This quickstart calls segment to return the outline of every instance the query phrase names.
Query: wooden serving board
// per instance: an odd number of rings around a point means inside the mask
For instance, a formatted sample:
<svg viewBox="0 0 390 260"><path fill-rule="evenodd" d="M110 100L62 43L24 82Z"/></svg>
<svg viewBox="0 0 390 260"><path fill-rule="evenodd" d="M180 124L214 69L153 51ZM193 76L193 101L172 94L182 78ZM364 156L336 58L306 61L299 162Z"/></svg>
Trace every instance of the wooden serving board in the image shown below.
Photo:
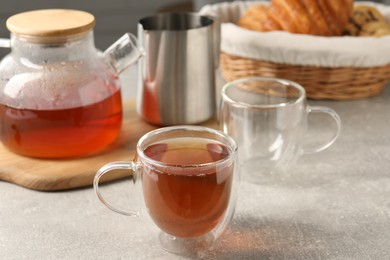
<svg viewBox="0 0 390 260"><path fill-rule="evenodd" d="M135 154L136 145L140 137L146 133L157 128L157 126L151 125L142 120L136 113L135 100L124 102L124 120L122 130L118 138L107 150L100 154L93 156L67 160L52 160L31 158L18 155L10 152L0 143L0 180L13 183L30 189L46 191L63 190L78 188L92 185L93 179L96 172L100 167L107 163L115 161L131 161ZM101 179L102 182L117 180L125 177L129 172L119 171L108 175ZM217 127L216 119L212 119L202 125L214 128Z"/></svg>

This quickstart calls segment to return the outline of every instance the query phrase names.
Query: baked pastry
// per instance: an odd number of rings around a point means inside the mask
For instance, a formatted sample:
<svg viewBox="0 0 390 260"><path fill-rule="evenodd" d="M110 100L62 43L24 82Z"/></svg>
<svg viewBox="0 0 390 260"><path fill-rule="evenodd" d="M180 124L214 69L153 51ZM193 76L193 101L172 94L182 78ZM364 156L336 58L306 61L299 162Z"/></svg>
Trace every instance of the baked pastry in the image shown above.
<svg viewBox="0 0 390 260"><path fill-rule="evenodd" d="M354 7L354 8L351 16L345 30L344 34L354 36L371 36L378 37L390 34L390 24L385 18L374 6L366 5L358 5Z"/></svg>
<svg viewBox="0 0 390 260"><path fill-rule="evenodd" d="M347 24L353 8L353 0L272 0L270 5L256 4L248 8L246 12L237 23L242 27L253 30L260 31L284 30L293 33L332 36L338 36L342 34Z"/></svg>
<svg viewBox="0 0 390 260"><path fill-rule="evenodd" d="M316 34L316 27L311 18L304 5L304 1L296 0L273 0L269 8L270 15L282 25L283 30L288 31L292 33Z"/></svg>
<svg viewBox="0 0 390 260"><path fill-rule="evenodd" d="M261 4L256 4L251 6L247 9L245 14L240 18L237 24L242 27L251 30L263 32L270 31L279 30L283 30L280 24L271 17L268 13L269 6Z"/></svg>
<svg viewBox="0 0 390 260"><path fill-rule="evenodd" d="M241 18L239 22L241 26L251 30L259 31L263 31L263 32L267 31L282 30L281 26L277 22L273 20L273 18L269 16L268 11L268 6L267 6L260 4L259 5L255 5L249 8L248 9L246 15Z"/></svg>

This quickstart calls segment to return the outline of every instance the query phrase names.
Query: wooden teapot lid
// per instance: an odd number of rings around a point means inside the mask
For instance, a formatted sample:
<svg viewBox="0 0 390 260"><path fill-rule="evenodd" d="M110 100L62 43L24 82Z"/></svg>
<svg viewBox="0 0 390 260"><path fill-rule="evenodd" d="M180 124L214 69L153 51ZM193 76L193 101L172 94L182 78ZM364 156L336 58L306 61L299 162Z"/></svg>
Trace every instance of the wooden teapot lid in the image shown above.
<svg viewBox="0 0 390 260"><path fill-rule="evenodd" d="M9 18L6 23L7 28L13 33L28 38L26 39L32 38L36 40L40 39L44 42L49 39L53 40L56 38L60 39L69 36L87 32L93 29L95 25L95 19L93 15L84 11L64 9L45 9L39 10L25 12L14 15Z"/></svg>

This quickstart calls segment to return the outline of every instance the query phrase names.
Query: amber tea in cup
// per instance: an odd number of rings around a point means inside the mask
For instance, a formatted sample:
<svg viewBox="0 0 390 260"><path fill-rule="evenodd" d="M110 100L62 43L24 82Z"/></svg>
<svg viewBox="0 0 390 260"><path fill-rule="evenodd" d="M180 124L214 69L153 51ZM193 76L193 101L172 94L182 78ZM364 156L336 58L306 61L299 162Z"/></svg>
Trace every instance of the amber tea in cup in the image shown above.
<svg viewBox="0 0 390 260"><path fill-rule="evenodd" d="M133 162L115 162L104 166L97 172L94 183L96 193L104 204L116 212L127 215L135 215L117 209L103 199L99 191L99 179L106 173L115 169L130 169L136 184L141 180L144 201L148 214L161 231L159 236L161 244L166 250L177 253L187 254L209 245L218 237L226 227L233 215L239 180L239 172L236 161L237 146L234 140L226 134L206 127L190 126L177 126L162 128L148 133L139 140L137 147L137 154Z"/></svg>
<svg viewBox="0 0 390 260"><path fill-rule="evenodd" d="M148 168L144 170L143 179L143 186L145 202L151 216L155 223L166 232L172 235L182 237L194 237L205 234L214 228L227 209L230 196L233 176L233 165L228 165L219 171L213 167L200 171L195 168L181 169L176 169L159 167ZM213 163L227 158L231 153L228 147L220 143L200 138L177 138L164 141L148 146L144 152L146 156L159 162L172 165L192 165Z"/></svg>

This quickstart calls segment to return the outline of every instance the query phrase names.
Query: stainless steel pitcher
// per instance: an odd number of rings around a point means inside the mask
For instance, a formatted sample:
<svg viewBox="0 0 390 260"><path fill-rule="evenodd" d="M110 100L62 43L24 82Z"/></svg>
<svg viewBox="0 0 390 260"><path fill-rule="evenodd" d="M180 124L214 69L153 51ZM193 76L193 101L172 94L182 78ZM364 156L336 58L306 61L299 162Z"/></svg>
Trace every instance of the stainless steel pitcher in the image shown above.
<svg viewBox="0 0 390 260"><path fill-rule="evenodd" d="M153 124L162 125L195 124L205 121L212 117L215 111L215 70L218 65L219 55L219 23L215 22L211 17L203 16L193 13L167 13L144 18L140 20L138 27L138 40L145 50L146 58L139 60L137 111L143 119Z"/></svg>

